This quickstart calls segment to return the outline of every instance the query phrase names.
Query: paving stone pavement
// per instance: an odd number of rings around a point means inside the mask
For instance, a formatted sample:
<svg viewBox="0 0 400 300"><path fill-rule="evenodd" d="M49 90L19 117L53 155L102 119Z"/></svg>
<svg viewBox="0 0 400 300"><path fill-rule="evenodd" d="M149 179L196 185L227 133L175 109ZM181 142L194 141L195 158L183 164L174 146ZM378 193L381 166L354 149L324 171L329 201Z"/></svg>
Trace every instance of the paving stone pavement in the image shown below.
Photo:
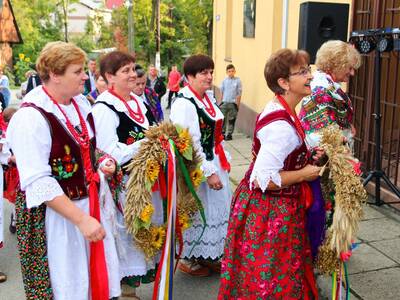
<svg viewBox="0 0 400 300"><path fill-rule="evenodd" d="M351 288L351 299L374 300L390 300L400 299L400 214L386 207L378 207L366 205L365 210L365 217L361 223L357 241L360 245L349 262L349 269ZM16 247L16 237L10 234L7 228L9 222L8 218L12 206L5 200L5 246L0 251L0 270L8 274L8 280L0 285L0 300L14 300L25 299ZM184 299L207 300L216 299L219 285L219 276L215 274L206 278L193 278L177 271L174 278L174 299ZM225 143L232 157L231 183L233 188L239 183L247 169L251 159L251 139L241 134L235 133L232 140ZM330 278L319 276L318 283L320 290L320 299L330 299ZM138 288L137 295L143 300L151 299L153 285L149 284ZM120 300L128 300L133 298L121 296ZM124 286L125 293L130 291Z"/></svg>

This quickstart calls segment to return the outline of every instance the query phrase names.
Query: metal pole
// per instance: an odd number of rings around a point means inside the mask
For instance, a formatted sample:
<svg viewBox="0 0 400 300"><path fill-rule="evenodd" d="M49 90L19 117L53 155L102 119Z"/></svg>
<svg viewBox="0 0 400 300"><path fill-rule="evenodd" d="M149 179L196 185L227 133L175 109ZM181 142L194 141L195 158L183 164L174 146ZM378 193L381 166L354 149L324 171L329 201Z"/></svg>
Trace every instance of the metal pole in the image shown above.
<svg viewBox="0 0 400 300"><path fill-rule="evenodd" d="M155 66L158 71L161 71L160 52L160 0L157 0L156 5L156 49Z"/></svg>
<svg viewBox="0 0 400 300"><path fill-rule="evenodd" d="M64 0L63 3L64 21L63 19L64 27L64 38L65 42L69 42L68 33L68 16L69 0Z"/></svg>
<svg viewBox="0 0 400 300"><path fill-rule="evenodd" d="M289 8L289 0L285 0L283 1L283 5L282 26L282 33L281 44L281 48L286 48L287 46L288 27Z"/></svg>
<svg viewBox="0 0 400 300"><path fill-rule="evenodd" d="M134 32L133 13L133 0L129 0L127 1L128 15L128 49L130 53L134 52L135 51L134 40Z"/></svg>
<svg viewBox="0 0 400 300"><path fill-rule="evenodd" d="M379 207L382 203L380 195L381 179L382 174L381 159L381 124L380 101L380 91L381 79L380 75L381 69L381 56L380 52L376 49L375 60L375 111L373 115L375 119L375 165L377 172L375 183L375 191L376 203Z"/></svg>

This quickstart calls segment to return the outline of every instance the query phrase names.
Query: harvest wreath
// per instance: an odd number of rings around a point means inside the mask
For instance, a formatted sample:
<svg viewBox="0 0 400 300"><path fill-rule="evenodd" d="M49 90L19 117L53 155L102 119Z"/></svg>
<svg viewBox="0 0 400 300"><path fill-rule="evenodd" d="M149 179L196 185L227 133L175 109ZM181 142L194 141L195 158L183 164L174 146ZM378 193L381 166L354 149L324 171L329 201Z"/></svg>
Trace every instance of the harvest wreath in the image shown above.
<svg viewBox="0 0 400 300"><path fill-rule="evenodd" d="M328 274L332 274L334 283L333 286L333 294L338 293L341 288L341 281L343 277L348 292L349 288L346 262L351 256L359 223L363 215L363 205L367 198L367 194L362 184L361 177L360 163L352 154L348 145L343 143L343 137L342 132L337 125L332 125L325 128L321 131L321 141L320 146L325 152L329 159L326 165L327 169L322 176L322 188L328 212L332 210L327 223L328 227L326 237L323 244L319 247L319 252L316 263L318 269L323 273Z"/></svg>
<svg viewBox="0 0 400 300"><path fill-rule="evenodd" d="M152 224L151 219L154 209L151 196L152 191L159 190L164 200L168 201L168 193L172 188L169 183L169 179L176 173L176 221L174 225L178 241L182 240L182 231L190 227L194 215L199 211L205 225L204 210L200 201L197 196L195 191L203 180L203 174L200 168L201 158L194 148L192 139L188 130L168 122L164 122L157 126L151 128L145 132L146 139L142 142L139 151L126 168L130 173L127 187L126 204L124 210L124 217L128 232L133 236L137 246L143 251L148 259L154 257L162 248L165 241L167 226ZM174 168L167 162L174 159Z"/></svg>

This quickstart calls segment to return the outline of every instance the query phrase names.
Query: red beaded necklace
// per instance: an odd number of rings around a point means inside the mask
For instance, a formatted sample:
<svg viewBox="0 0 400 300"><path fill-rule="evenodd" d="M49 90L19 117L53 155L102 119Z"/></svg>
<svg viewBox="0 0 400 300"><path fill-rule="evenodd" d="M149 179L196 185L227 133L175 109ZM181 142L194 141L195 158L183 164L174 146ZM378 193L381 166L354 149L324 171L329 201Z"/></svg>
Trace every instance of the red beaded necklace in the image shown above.
<svg viewBox="0 0 400 300"><path fill-rule="evenodd" d="M291 110L286 101L281 95L277 94L276 93L276 97L280 103L291 116L293 117L296 129L298 133L302 139L303 141L305 138L305 133L302 126L300 121L296 114Z"/></svg>
<svg viewBox="0 0 400 300"><path fill-rule="evenodd" d="M108 90L112 95L116 97L124 104L128 111L130 117L134 120L140 124L143 124L145 120L144 114L143 113L140 107L139 102L133 95L130 95L130 99L136 102L137 110L137 112L133 111L133 110L129 105L126 100L116 93L113 88L112 88Z"/></svg>
<svg viewBox="0 0 400 300"><path fill-rule="evenodd" d="M82 129L82 132L79 132L72 124L70 120L63 109L61 107L59 103L52 97L44 86L42 86L43 90L47 95L53 103L54 103L64 116L66 120L66 124L68 129L71 133L80 146L84 148L88 148L89 146L90 140L88 131L85 120L84 119L77 104L73 98L71 98L71 102L77 112L80 121L80 125Z"/></svg>
<svg viewBox="0 0 400 300"><path fill-rule="evenodd" d="M188 87L195 96L204 106L207 112L213 117L217 116L216 115L216 112L214 107L211 101L205 92L204 95L205 100L202 98L200 96L190 85Z"/></svg>

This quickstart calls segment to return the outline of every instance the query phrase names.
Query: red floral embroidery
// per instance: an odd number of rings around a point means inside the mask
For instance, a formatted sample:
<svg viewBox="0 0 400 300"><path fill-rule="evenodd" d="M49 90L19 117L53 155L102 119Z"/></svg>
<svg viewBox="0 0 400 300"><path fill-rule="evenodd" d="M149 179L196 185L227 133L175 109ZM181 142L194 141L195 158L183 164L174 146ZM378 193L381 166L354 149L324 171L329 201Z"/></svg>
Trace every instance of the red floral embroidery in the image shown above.
<svg viewBox="0 0 400 300"><path fill-rule="evenodd" d="M126 144L129 145L134 143L135 141L136 140L132 137L128 137L126 141Z"/></svg>

